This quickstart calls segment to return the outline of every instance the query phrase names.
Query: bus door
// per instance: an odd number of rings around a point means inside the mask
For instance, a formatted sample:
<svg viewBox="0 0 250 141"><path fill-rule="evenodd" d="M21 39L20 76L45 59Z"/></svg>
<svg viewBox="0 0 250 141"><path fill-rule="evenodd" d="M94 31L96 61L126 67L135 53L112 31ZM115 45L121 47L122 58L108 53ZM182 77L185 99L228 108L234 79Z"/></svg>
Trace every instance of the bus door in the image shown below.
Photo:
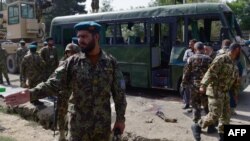
<svg viewBox="0 0 250 141"><path fill-rule="evenodd" d="M171 86L170 82L171 78L171 70L169 66L169 62L171 53L173 37L172 35L173 31L173 27L174 19L167 19L169 20L164 19L160 19L157 21L154 20L150 25L150 38L151 58L151 86L154 88L168 88Z"/></svg>

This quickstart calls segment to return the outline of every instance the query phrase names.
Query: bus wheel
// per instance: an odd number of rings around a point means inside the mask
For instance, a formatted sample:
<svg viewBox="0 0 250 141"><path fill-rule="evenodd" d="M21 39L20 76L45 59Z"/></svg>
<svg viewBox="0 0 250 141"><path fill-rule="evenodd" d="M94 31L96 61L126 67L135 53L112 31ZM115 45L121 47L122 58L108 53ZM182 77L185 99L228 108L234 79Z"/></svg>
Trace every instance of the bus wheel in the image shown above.
<svg viewBox="0 0 250 141"><path fill-rule="evenodd" d="M15 55L9 55L7 58L7 66L8 72L13 73L11 74L17 73L17 64L15 62Z"/></svg>

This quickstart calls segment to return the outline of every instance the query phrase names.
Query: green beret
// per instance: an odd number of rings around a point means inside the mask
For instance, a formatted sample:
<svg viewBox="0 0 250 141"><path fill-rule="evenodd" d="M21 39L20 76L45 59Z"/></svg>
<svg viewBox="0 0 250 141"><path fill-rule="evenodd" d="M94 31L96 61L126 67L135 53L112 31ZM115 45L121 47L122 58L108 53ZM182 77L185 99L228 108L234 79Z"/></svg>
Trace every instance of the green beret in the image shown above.
<svg viewBox="0 0 250 141"><path fill-rule="evenodd" d="M83 30L87 30L93 32L99 32L101 28L101 25L97 23L92 21L87 21L89 22L81 22L75 25L74 28L76 31Z"/></svg>
<svg viewBox="0 0 250 141"><path fill-rule="evenodd" d="M29 46L30 50L32 48L37 48L37 46L33 44L30 44Z"/></svg>

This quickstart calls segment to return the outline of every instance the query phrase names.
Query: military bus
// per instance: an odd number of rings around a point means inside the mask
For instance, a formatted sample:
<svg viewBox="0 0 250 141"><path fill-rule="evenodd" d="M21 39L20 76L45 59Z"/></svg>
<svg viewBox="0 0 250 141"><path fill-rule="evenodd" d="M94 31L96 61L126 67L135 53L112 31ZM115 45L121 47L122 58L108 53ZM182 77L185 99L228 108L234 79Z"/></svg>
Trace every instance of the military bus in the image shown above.
<svg viewBox="0 0 250 141"><path fill-rule="evenodd" d="M102 25L100 44L102 49L110 53L117 58L120 67L124 75L127 86L147 88L154 88L178 90L181 82L184 64L183 59L183 55L188 46L189 40L194 38L205 43L211 44L217 51L221 45L221 41L226 38L230 39L234 41L236 36L241 36L241 31L232 11L226 4L218 3L198 3L196 4L188 4L161 6L131 10L127 11L111 12L79 15L75 15L59 17L54 18L51 24L51 35L54 39L59 54L62 55L66 44L70 42L72 37L77 36L73 28L76 23L84 21L95 21ZM243 52L241 59L244 68L243 75L248 75L249 61ZM248 77L243 77L243 88L248 85Z"/></svg>

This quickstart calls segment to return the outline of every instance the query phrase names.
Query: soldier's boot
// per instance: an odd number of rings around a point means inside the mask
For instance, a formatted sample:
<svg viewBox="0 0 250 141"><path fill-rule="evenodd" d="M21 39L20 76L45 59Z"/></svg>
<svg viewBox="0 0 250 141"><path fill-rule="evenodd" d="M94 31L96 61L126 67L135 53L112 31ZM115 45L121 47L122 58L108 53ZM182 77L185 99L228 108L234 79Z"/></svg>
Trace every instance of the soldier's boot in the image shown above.
<svg viewBox="0 0 250 141"><path fill-rule="evenodd" d="M207 133L210 134L217 132L217 128L216 130L214 123L213 125L209 125L207 129Z"/></svg>
<svg viewBox="0 0 250 141"><path fill-rule="evenodd" d="M191 126L191 127L193 135L193 137L194 137L196 141L200 141L201 139L200 135L201 133L201 127L196 123Z"/></svg>
<svg viewBox="0 0 250 141"><path fill-rule="evenodd" d="M6 80L8 85L12 85L11 84L8 78L7 80Z"/></svg>
<svg viewBox="0 0 250 141"><path fill-rule="evenodd" d="M3 84L3 78L1 72L0 75L0 84Z"/></svg>
<svg viewBox="0 0 250 141"><path fill-rule="evenodd" d="M224 134L220 133L219 132L220 139L219 137L219 141L224 141Z"/></svg>
<svg viewBox="0 0 250 141"><path fill-rule="evenodd" d="M34 101L29 102L36 106L43 105L44 103L38 100L34 100Z"/></svg>

